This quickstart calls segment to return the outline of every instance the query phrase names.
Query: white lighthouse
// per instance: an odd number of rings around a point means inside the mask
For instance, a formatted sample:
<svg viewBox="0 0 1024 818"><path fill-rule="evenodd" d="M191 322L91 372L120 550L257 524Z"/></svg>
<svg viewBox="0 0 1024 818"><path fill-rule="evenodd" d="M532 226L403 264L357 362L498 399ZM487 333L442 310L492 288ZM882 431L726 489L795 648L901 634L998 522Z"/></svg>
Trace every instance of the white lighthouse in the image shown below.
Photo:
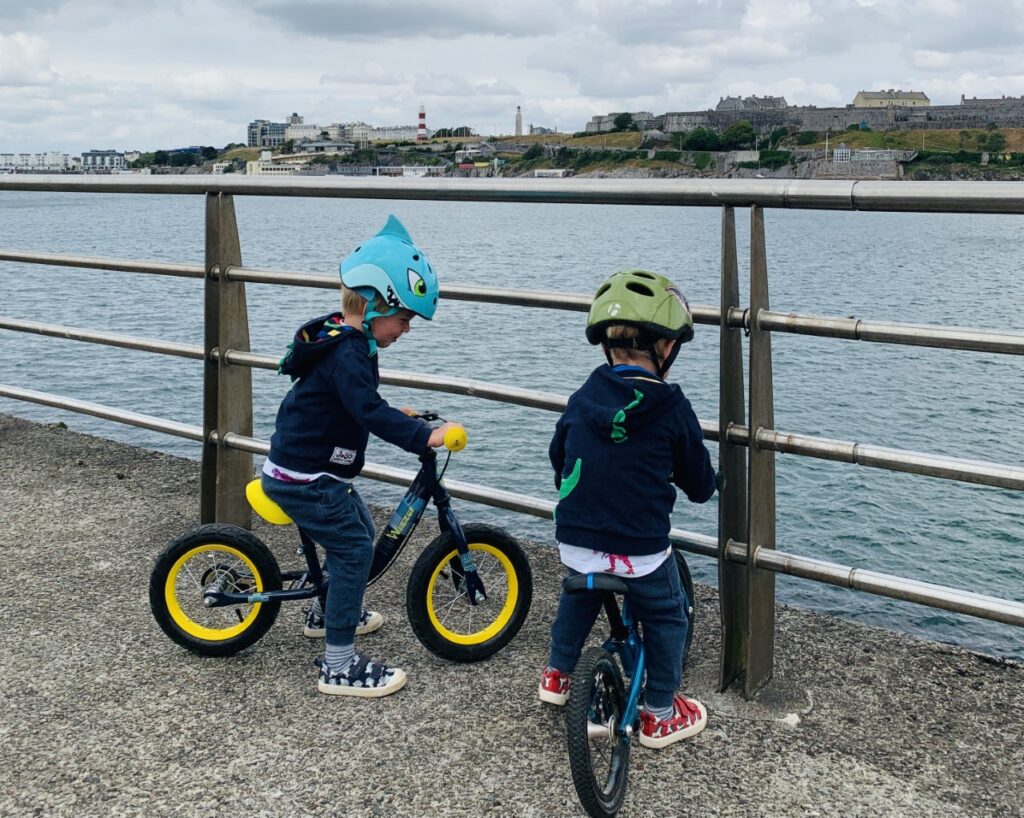
<svg viewBox="0 0 1024 818"><path fill-rule="evenodd" d="M522 122L521 107L517 106L516 110L515 125L515 136L520 137L523 135L522 128Z"/></svg>
<svg viewBox="0 0 1024 818"><path fill-rule="evenodd" d="M419 108L416 141L419 142L423 142L427 141L427 131L425 119L425 109L423 105L420 105Z"/></svg>

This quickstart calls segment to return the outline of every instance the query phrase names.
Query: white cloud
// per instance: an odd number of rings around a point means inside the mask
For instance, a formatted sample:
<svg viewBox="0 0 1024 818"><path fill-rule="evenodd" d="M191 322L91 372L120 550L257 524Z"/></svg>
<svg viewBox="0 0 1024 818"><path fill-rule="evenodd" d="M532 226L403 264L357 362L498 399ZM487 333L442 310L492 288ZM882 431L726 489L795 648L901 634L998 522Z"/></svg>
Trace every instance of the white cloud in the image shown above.
<svg viewBox="0 0 1024 818"><path fill-rule="evenodd" d="M414 124L419 104L426 105L429 126L469 124L487 132L511 132L516 105L522 105L524 122L579 131L592 115L624 110L658 113L712 107L725 95L784 95L791 104L838 105L849 103L857 91L888 86L925 91L935 104L958 102L960 95L996 96L1024 94L1024 0L637 0L493 0L489 3L435 0L137 0L128 6L114 0L0 0L0 150L81 150L91 147L152 148L243 141L247 122L255 118L281 120L294 110L316 123L357 120L383 125Z"/></svg>
<svg viewBox="0 0 1024 818"><path fill-rule="evenodd" d="M18 32L8 36L0 34L0 87L44 86L59 82L60 76L51 68L47 45L44 40L37 36Z"/></svg>

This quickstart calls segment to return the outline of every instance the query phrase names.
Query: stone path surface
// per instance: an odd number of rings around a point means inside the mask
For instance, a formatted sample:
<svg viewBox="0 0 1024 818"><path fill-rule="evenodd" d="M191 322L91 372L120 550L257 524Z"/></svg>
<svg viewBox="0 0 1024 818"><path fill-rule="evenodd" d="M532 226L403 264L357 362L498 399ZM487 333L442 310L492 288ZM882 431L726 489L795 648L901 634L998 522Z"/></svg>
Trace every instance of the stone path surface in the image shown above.
<svg viewBox="0 0 1024 818"><path fill-rule="evenodd" d="M400 694L378 701L337 700L317 694L312 659L321 645L302 636L300 604L285 605L273 629L257 645L230 659L203 659L169 642L149 614L147 584L153 560L167 541L198 521L198 463L0 415L0 584L0 816L582 816L569 776L562 712L536 701L536 687L557 597L559 570L552 548L526 542L536 579L535 604L523 632L505 651L478 665L454 665L433 657L415 641L404 615L404 584L416 552L435 532L426 522L393 571L371 590L370 602L388 618L384 629L361 640L360 647L405 669L411 680ZM958 650L784 606L777 621L776 680L762 702L746 703L735 692L716 692L719 636L715 592L699 588L699 622L684 689L709 705L710 727L698 738L659 752L635 746L623 816L1009 816L1024 815L1024 668L994 661ZM297 565L288 529L254 528L285 565ZM473 505L458 503L463 519L472 520Z"/></svg>

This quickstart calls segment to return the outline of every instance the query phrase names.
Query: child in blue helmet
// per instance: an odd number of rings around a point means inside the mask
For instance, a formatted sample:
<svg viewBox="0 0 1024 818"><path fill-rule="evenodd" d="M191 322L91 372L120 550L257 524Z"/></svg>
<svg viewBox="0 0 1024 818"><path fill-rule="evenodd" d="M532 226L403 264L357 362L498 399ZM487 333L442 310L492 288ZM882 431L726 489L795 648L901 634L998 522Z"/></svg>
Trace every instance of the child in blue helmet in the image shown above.
<svg viewBox="0 0 1024 818"><path fill-rule="evenodd" d="M377 698L395 692L406 683L406 673L355 651L355 636L377 630L384 617L361 606L373 554L375 530L370 513L350 481L361 472L369 433L415 454L440 445L451 422L435 430L390 405L379 395L378 349L389 347L409 330L412 317L433 318L439 293L437 276L400 221L392 215L378 234L355 249L340 265L343 311L312 320L299 329L279 371L292 377L294 384L281 403L262 476L263 490L326 551L325 569L330 579L325 605L318 598L307 612L304 634L310 637L326 637L325 655L317 660L320 693Z"/></svg>

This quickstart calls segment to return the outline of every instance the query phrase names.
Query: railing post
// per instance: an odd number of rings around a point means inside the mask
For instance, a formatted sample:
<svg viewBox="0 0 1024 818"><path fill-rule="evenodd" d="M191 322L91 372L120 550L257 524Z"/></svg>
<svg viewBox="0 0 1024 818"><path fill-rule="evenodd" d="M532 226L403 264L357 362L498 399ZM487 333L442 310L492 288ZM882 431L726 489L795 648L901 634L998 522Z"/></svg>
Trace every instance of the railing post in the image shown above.
<svg viewBox="0 0 1024 818"><path fill-rule="evenodd" d="M224 272L230 266L241 266L241 254L232 196L218 193L208 193L206 198L205 292L204 303L204 350L205 354L203 423L204 439L201 473L201 522L225 522L248 528L251 524L251 512L244 494L245 483L251 478L253 467L252 453L227 448L223 442L226 433L231 432L252 437L252 404L251 371L247 366L227 366L219 352L230 349L248 352L250 348L245 288L244 283L228 281ZM218 433L216 443L210 442L214 431Z"/></svg>
<svg viewBox="0 0 1024 818"><path fill-rule="evenodd" d="M763 208L754 205L751 209L750 264L750 393L749 486L747 536L748 550L746 564L747 586L747 634L744 691L745 698L753 698L773 677L775 602L775 581L773 572L755 566L757 550L761 547L773 549L775 545L775 463L773 450L761 447L756 440L759 430L774 428L772 361L770 332L759 328L759 312L769 309L769 298Z"/></svg>
<svg viewBox="0 0 1024 818"><path fill-rule="evenodd" d="M718 533L719 545L718 572L722 635L720 690L724 690L743 673L745 665L747 606L747 575L745 567L728 559L727 550L731 542L742 542L746 535L746 449L728 441L728 429L734 425L745 425L744 385L742 329L730 327L728 322L730 310L739 306L739 288L734 207L725 205L722 210L721 258L721 279L719 441L719 471L725 483L720 483Z"/></svg>

